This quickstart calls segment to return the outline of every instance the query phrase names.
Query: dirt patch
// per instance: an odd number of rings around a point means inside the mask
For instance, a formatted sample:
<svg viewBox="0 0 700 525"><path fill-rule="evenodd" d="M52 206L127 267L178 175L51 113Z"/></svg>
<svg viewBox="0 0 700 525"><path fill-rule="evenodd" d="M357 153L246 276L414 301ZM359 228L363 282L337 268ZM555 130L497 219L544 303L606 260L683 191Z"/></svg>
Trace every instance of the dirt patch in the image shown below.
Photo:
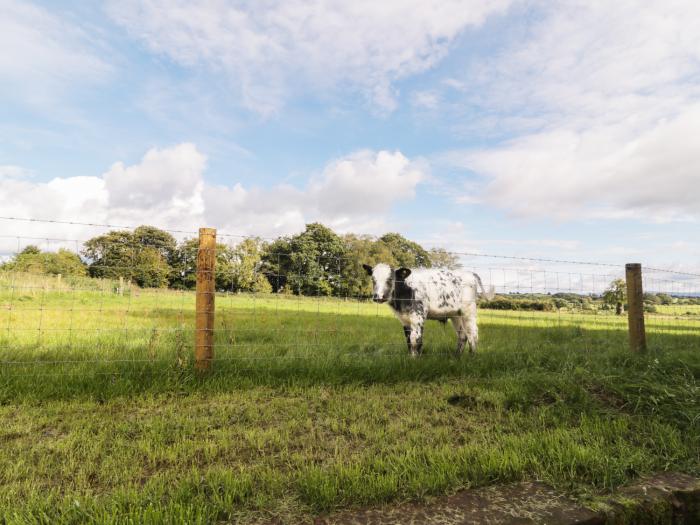
<svg viewBox="0 0 700 525"><path fill-rule="evenodd" d="M635 484L624 487L608 498L599 506L608 519L606 523L625 525L629 524L642 525L663 524L686 525L692 525L700 523L700 480L687 475L678 473L667 472L646 478Z"/></svg>
<svg viewBox="0 0 700 525"><path fill-rule="evenodd" d="M316 518L315 525L512 525L652 525L690 525L700 523L700 480L683 474L673 473L661 473L620 489L615 494L597 499L587 508L541 482L526 482L462 491L451 496L440 498L429 504L408 503L354 511L346 511L334 515Z"/></svg>
<svg viewBox="0 0 700 525"><path fill-rule="evenodd" d="M478 398L469 394L456 394L451 396L447 399L447 403L453 406L469 410L481 409L484 410L494 410L495 408L494 404L490 401Z"/></svg>
<svg viewBox="0 0 700 525"><path fill-rule="evenodd" d="M619 410L626 410L628 403L620 394L613 392L601 385L595 385L588 389L589 393L603 405Z"/></svg>
<svg viewBox="0 0 700 525"><path fill-rule="evenodd" d="M596 525L605 523L604 516L582 507L543 483L533 482L523 482L501 486L463 491L448 497L438 499L430 505L409 504L365 510L321 518L316 521L316 525L410 525L415 524L438 525L517 525L536 524L559 525Z"/></svg>

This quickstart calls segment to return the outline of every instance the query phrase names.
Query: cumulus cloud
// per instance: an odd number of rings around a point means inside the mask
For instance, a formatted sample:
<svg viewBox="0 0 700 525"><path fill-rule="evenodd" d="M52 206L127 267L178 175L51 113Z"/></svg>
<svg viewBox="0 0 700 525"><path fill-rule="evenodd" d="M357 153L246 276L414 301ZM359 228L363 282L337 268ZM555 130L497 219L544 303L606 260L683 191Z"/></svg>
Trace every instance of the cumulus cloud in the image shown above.
<svg viewBox="0 0 700 525"><path fill-rule="evenodd" d="M223 232L243 235L272 236L300 231L307 222L319 220L342 231L372 232L383 226L394 204L413 198L416 186L427 177L427 165L419 160L412 161L399 152L361 151L332 161L302 188L282 184L271 188L245 187L239 183L230 186L209 184L205 181L206 157L193 144L185 143L168 148L149 150L139 162L128 166L121 162L116 163L100 176L55 178L47 182L38 182L27 176L15 176L24 173L15 167L0 167L0 206L4 216L134 226L140 224L149 224L170 229L193 232L205 225L217 227ZM26 223L17 235L85 240L99 231L88 226L54 225ZM15 250L14 240L5 240L2 251Z"/></svg>
<svg viewBox="0 0 700 525"><path fill-rule="evenodd" d="M111 2L109 11L114 20L151 49L187 67L203 64L214 70L224 72L239 89L247 106L265 115L276 111L294 91L309 86L320 91L348 85L369 99L375 107L388 112L396 107L395 81L431 68L446 55L452 42L465 28L480 26L489 15L504 11L512 0L418 0L377 2L373 0L324 0L313 2L302 0L270 1L232 4L228 2L145 0Z"/></svg>
<svg viewBox="0 0 700 525"><path fill-rule="evenodd" d="M414 197L416 185L425 178L427 170L425 163L411 161L399 152L381 151L377 153L370 151L362 151L331 162L317 179L312 182L309 188L310 195L318 204L319 211L324 215L353 215L358 213L373 214L384 213L397 201L410 199Z"/></svg>
<svg viewBox="0 0 700 525"><path fill-rule="evenodd" d="M174 147L161 150L153 148L147 152L140 163L127 167L121 162L115 163L102 177L108 197L107 205L110 216L127 219L132 214L143 215L148 214L154 224L185 225L191 219L201 216L205 208L202 197L203 175L206 165L206 158L193 144L185 143Z"/></svg>
<svg viewBox="0 0 700 525"><path fill-rule="evenodd" d="M695 138L700 135L700 107L697 102L700 91L700 35L696 27L700 12L698 2L662 1L583 2L574 0L541 5L542 15L532 27L527 40L507 49L492 60L479 65L464 82L471 90L466 99L488 112L491 125L500 126L503 135L512 137L498 146L451 153L448 161L482 175L485 198L517 215L554 217L564 219L584 217L637 218L655 221L699 219L698 201L700 181L700 151Z"/></svg>
<svg viewBox="0 0 700 525"><path fill-rule="evenodd" d="M67 86L74 86L79 82L91 82L104 78L112 68L95 54L96 41L69 19L59 17L42 8L23 1L5 0L0 5L0 49L4 49L0 56L0 93L37 105L46 106L54 101L58 93L63 92Z"/></svg>
<svg viewBox="0 0 700 525"><path fill-rule="evenodd" d="M260 235L260 232L289 233L301 230L306 222L319 220L340 231L375 232L385 226L386 217L396 203L412 199L417 185L428 177L428 166L422 160L409 160L401 152L373 151L363 150L329 162L319 175L314 177L301 189L288 185L279 185L270 189L254 188L246 189L239 184L229 188L220 186L205 188L205 198L207 205L207 216L211 223L225 224L234 231Z"/></svg>

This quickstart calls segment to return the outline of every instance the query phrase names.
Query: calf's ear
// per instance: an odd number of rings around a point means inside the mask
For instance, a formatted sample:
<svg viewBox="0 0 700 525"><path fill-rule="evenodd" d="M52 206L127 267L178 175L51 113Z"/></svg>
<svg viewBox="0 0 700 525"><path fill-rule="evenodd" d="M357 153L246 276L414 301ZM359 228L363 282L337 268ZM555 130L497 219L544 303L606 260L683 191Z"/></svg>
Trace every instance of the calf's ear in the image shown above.
<svg viewBox="0 0 700 525"><path fill-rule="evenodd" d="M400 281L404 281L411 273L411 270L407 268L400 268L395 271L396 279Z"/></svg>
<svg viewBox="0 0 700 525"><path fill-rule="evenodd" d="M364 264L362 266L366 272L367 274L371 276L373 272L373 268L370 265Z"/></svg>

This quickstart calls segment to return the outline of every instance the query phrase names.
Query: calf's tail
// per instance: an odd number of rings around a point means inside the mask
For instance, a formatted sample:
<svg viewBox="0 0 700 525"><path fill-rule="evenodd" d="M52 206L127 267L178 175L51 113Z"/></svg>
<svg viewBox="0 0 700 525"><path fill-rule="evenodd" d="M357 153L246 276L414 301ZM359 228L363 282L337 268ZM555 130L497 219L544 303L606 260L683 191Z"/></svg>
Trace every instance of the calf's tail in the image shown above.
<svg viewBox="0 0 700 525"><path fill-rule="evenodd" d="M482 281L479 275L473 272L477 285L477 295L487 300L492 300L495 295L495 288L492 284L489 288L488 293L484 287ZM479 287L481 289L481 293L479 295L478 291Z"/></svg>

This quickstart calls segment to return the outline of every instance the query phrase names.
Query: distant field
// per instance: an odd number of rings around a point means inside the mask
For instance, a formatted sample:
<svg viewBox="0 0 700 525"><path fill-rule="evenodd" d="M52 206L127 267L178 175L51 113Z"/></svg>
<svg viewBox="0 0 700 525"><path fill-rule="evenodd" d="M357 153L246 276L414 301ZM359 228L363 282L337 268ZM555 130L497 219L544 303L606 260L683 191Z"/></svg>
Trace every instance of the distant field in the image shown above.
<svg viewBox="0 0 700 525"><path fill-rule="evenodd" d="M431 321L426 328L424 357L408 360L401 329L385 305L338 299L285 296L220 295L217 299L216 361L209 377L192 374L194 293L135 289L117 295L114 281L0 277L0 515L0 522L204 522L234 520L300 522L335 509L403 499L418 499L460 488L524 479L542 479L582 500L651 471L673 469L700 474L700 307L671 305L648 317L650 355L633 357L626 348L626 318L609 313L480 311L481 343L477 356L453 359L453 328Z"/></svg>
<svg viewBox="0 0 700 525"><path fill-rule="evenodd" d="M659 314L672 315L700 316L700 305L693 305L675 304L670 305L660 305L656 306L657 310Z"/></svg>

